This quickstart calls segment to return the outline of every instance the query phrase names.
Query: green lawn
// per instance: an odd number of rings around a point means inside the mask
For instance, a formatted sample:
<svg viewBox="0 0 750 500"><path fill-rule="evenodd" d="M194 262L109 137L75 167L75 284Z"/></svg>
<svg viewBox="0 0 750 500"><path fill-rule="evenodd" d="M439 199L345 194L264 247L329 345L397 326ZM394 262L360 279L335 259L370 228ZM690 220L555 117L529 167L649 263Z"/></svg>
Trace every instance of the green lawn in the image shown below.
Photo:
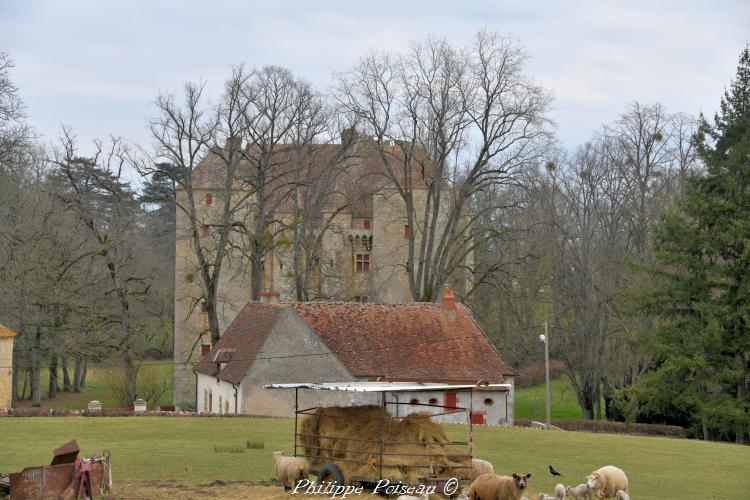
<svg viewBox="0 0 750 500"><path fill-rule="evenodd" d="M104 368L90 367L87 374L86 385L83 391L79 393L69 392L59 392L57 397L53 399L47 399L49 380L49 372L46 368L41 371L41 377L42 397L41 406L49 408L76 409L86 409L90 400L99 400L105 408L114 408L120 406L108 384L110 379L107 375L113 368ZM158 405L163 406L168 406L172 404L171 382L172 378L172 367L169 363L152 362L145 362L140 370L147 371L152 371L159 375L166 378L170 384L169 389L160 399ZM24 400L17 406L26 407L32 406L29 400ZM62 371L59 370L59 383L62 388Z"/></svg>
<svg viewBox="0 0 750 500"><path fill-rule="evenodd" d="M556 419L582 419L582 411L577 401L575 391L568 377L564 376L552 380L550 385L551 401L551 418ZM545 417L545 383L535 386L515 389L515 418L523 418L543 421Z"/></svg>
<svg viewBox="0 0 750 500"><path fill-rule="evenodd" d="M291 452L293 422L289 420L267 419L176 417L122 417L100 418L74 417L0 418L0 471L18 470L25 466L49 463L52 448L76 437L85 454L111 450L114 481L177 480L192 484L223 480L261 480L273 478L271 452L277 449ZM629 474L633 499L714 499L747 498L750 487L750 447L677 439L522 429L475 427L476 456L492 461L498 473L532 473L531 490L551 492L556 482L545 470L551 464L564 474L563 481L578 484L585 474L602 465L613 464L622 468ZM265 441L265 449L257 450L248 449L241 453L216 453L213 445L244 446L247 440ZM459 435L465 431L461 426L449 426L449 434Z"/></svg>

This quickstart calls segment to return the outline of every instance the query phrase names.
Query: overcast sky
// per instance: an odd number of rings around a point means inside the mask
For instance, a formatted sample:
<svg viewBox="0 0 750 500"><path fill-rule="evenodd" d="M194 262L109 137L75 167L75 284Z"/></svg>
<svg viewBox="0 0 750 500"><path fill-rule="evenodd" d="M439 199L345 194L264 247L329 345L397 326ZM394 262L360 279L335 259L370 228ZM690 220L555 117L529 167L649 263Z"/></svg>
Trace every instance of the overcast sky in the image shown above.
<svg viewBox="0 0 750 500"><path fill-rule="evenodd" d="M154 115L153 100L159 92L179 92L184 81L206 79L211 97L217 97L232 65L242 62L249 66L282 65L321 88L331 85L331 72L347 70L370 48L399 51L410 41L434 34L462 44L482 28L519 38L532 58L526 71L555 94L553 115L563 144L570 148L586 141L601 124L615 119L631 101L663 102L669 111L714 113L722 91L735 71L740 50L750 41L750 0L676 1L572 1L560 2L527 0L377 1L210 1L0 0L0 50L9 51L16 65L11 74L26 104L29 121L49 142L55 139L61 124L71 125L82 142L114 134L147 147L151 144L145 124Z"/></svg>

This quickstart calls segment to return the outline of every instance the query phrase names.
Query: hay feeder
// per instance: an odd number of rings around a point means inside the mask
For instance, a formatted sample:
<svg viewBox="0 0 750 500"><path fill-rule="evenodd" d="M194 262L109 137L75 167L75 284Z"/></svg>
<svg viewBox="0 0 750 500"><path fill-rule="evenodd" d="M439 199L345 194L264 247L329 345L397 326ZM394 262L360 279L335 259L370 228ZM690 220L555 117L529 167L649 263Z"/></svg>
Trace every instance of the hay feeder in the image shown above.
<svg viewBox="0 0 750 500"><path fill-rule="evenodd" d="M464 485L470 481L473 446L472 420L474 393L489 390L509 390L510 384L460 384L401 382L343 382L339 383L302 383L265 385L266 389L293 389L295 394L295 426L293 444L294 455L307 458L311 465L311 473L317 476L319 483L333 482L346 485L361 486L370 491L382 480L388 480L391 485L418 485L435 486L439 493L452 477ZM299 408L299 390L319 390L371 393L368 398L370 405ZM417 403L400 400L398 394L428 391L448 391L469 396L460 400L469 402L468 406ZM431 420L434 416L465 413L466 440L456 441L450 439L440 424ZM422 412L414 412L414 406L428 407ZM371 404L379 398L380 404Z"/></svg>

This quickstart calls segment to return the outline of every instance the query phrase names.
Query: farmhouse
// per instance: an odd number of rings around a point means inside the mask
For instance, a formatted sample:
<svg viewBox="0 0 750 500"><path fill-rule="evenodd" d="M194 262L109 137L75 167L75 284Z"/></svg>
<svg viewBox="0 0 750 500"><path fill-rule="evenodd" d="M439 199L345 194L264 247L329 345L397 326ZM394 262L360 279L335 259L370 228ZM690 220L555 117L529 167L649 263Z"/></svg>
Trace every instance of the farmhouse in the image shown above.
<svg viewBox="0 0 750 500"><path fill-rule="evenodd" d="M400 406L404 414L414 411L440 413L445 409L417 406L418 403L449 406L473 406L476 412L474 422L494 424L513 423L513 379L515 373L483 334L467 308L456 303L452 290L446 290L442 303L281 303L276 292L264 292L262 301L247 303L214 347L206 353L196 369L196 409L203 413L240 413L275 416L291 416L294 408L294 391L266 390L263 385L275 383L368 381L400 381L474 384L481 381L492 383L510 383L510 390L484 391L471 402L459 400L467 396L449 392L423 392L388 394L388 400L411 404ZM300 392L300 407L377 403L372 395L315 391L315 395ZM437 417L444 421L452 420L449 414Z"/></svg>

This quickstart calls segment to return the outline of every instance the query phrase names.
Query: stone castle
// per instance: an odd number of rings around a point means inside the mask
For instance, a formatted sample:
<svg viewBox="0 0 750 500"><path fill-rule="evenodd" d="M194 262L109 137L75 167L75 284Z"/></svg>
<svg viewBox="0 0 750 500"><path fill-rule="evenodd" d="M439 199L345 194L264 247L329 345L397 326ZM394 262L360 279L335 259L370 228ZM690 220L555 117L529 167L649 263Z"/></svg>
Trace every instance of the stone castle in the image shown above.
<svg viewBox="0 0 750 500"><path fill-rule="evenodd" d="M383 157L372 138L360 136L352 128L342 132L340 144L327 144L319 147L314 162L322 163L334 161L343 173L335 184L338 199L326 202L317 216L327 218L310 284L310 299L320 301L401 303L412 301L407 276L409 235L414 231L415 242L419 241L420 229L408 227L404 202L395 183L410 182L416 213L422 213L426 202L427 188L423 165L417 161L410 174L384 175ZM211 348L207 315L201 303L202 290L188 217L178 209L176 219L175 309L174 347L174 401L177 405L194 403L196 379L192 364ZM193 195L198 213L198 227L202 227L201 245L211 246L211 232L220 213L226 175L220 155L212 151L203 158L193 174ZM248 261L244 259L239 240L223 265L217 300L219 328L222 334L251 298L251 280ZM261 289L278 295L282 302L296 301L290 244L278 244L264 256ZM273 214L274 224L291 223L294 216L289 203L281 203ZM251 202L233 214L250 220L255 215ZM460 293L465 288L468 275L451 279L451 286ZM185 203L187 193L177 190L177 201ZM276 238L289 239L285 231L276 231ZM243 189L238 185L234 196L239 197ZM446 216L438 213L438 227Z"/></svg>

